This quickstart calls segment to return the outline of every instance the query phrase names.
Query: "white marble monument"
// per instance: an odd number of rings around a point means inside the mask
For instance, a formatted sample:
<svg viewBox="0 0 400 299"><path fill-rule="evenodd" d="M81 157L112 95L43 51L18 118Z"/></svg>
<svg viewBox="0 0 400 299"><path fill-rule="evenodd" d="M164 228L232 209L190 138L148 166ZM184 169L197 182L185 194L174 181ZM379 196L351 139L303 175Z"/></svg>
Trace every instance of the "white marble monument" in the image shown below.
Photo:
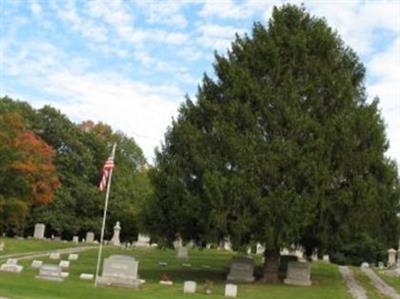
<svg viewBox="0 0 400 299"><path fill-rule="evenodd" d="M5 272L19 273L23 270L23 266L19 265L17 259L13 259L9 258L11 259L7 259L6 263L5 263L0 266L0 271Z"/></svg>
<svg viewBox="0 0 400 299"><path fill-rule="evenodd" d="M196 293L197 283L194 281L185 281L184 284L184 293L193 294L191 293Z"/></svg>
<svg viewBox="0 0 400 299"><path fill-rule="evenodd" d="M237 297L238 290L238 286L234 284L226 284L225 287L225 297Z"/></svg>
<svg viewBox="0 0 400 299"><path fill-rule="evenodd" d="M33 238L38 239L44 239L45 229L45 224L40 223L36 223L38 224L35 224Z"/></svg>
<svg viewBox="0 0 400 299"><path fill-rule="evenodd" d="M138 237L138 239L134 244L135 247L150 247L150 236L149 236L145 234L140 234L139 232Z"/></svg>
<svg viewBox="0 0 400 299"><path fill-rule="evenodd" d="M95 238L95 234L92 232L87 232L86 237L86 242L91 243L93 243Z"/></svg>
<svg viewBox="0 0 400 299"><path fill-rule="evenodd" d="M114 229L113 236L110 242L111 244L115 246L119 246L121 245L120 238L120 234L121 228L119 220L118 222L117 220L116 224L113 229Z"/></svg>
<svg viewBox="0 0 400 299"><path fill-rule="evenodd" d="M387 262L388 267L392 267L392 266L396 265L396 257L397 251L394 249L392 248L388 250L388 264Z"/></svg>
<svg viewBox="0 0 400 299"><path fill-rule="evenodd" d="M186 247L178 247L177 250L176 258L181 259L188 259L189 257L188 252L188 248Z"/></svg>

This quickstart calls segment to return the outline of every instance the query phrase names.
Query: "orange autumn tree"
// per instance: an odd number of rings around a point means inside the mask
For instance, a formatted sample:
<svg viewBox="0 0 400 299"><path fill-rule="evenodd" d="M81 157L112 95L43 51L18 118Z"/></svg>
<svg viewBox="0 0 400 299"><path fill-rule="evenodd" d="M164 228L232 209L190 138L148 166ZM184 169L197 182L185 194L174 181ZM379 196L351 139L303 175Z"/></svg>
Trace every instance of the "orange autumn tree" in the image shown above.
<svg viewBox="0 0 400 299"><path fill-rule="evenodd" d="M53 201L54 192L60 185L53 162L54 153L52 148L47 144L34 132L28 128L19 114L15 113L2 113L0 116L0 224L0 230L10 233L18 233L23 231L26 219L33 205L47 204Z"/></svg>

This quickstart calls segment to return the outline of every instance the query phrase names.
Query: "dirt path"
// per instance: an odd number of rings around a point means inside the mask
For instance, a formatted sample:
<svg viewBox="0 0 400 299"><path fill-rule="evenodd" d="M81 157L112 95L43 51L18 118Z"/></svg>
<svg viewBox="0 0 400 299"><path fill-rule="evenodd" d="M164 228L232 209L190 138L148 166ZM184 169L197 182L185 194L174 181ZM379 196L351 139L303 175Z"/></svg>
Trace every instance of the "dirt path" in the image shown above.
<svg viewBox="0 0 400 299"><path fill-rule="evenodd" d="M355 280L352 271L346 266L339 266L339 270L342 276L346 283L347 287L353 298L358 299L368 299L365 289Z"/></svg>
<svg viewBox="0 0 400 299"><path fill-rule="evenodd" d="M368 268L361 268L362 272L368 276L372 283L379 292L388 297L392 299L400 299L400 295L395 291L395 289L390 286L383 281L372 269Z"/></svg>

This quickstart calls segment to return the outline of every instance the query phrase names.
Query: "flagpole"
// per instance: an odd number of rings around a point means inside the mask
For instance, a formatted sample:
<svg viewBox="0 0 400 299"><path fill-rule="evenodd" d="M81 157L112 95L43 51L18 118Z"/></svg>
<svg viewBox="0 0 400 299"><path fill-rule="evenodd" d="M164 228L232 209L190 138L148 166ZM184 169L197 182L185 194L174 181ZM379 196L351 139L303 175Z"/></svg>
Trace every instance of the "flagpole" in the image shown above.
<svg viewBox="0 0 400 299"><path fill-rule="evenodd" d="M100 265L103 245L104 235L106 220L108 204L110 191L111 183L112 178L113 168L111 168L108 180L106 193L104 211L103 216L102 227L101 232L99 249L97 263L95 279L95 287L97 287L97 283ZM112 158L114 161L116 147L117 145L118 144L114 143L112 151Z"/></svg>

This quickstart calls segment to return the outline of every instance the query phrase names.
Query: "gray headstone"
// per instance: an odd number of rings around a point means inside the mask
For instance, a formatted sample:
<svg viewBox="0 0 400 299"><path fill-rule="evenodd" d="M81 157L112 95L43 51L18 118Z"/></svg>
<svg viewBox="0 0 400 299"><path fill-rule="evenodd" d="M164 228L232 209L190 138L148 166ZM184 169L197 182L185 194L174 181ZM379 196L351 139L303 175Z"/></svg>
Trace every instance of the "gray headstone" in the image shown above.
<svg viewBox="0 0 400 299"><path fill-rule="evenodd" d="M36 278L54 281L63 281L64 279L63 275L62 277L62 272L60 267L56 265L50 264L44 264L40 267L39 274Z"/></svg>
<svg viewBox="0 0 400 299"><path fill-rule="evenodd" d="M68 270L70 266L70 261L65 260L61 260L59 264L59 268L60 267L62 271Z"/></svg>
<svg viewBox="0 0 400 299"><path fill-rule="evenodd" d="M311 270L310 268L310 264L306 262L289 262L288 265L288 269L286 277L286 279L284 279L284 283L287 284L293 285L310 286L312 283L310 279L310 274Z"/></svg>
<svg viewBox="0 0 400 299"><path fill-rule="evenodd" d="M175 256L179 259L187 259L189 258L188 253L188 248L186 247L179 247L175 250L177 250L177 255Z"/></svg>
<svg viewBox="0 0 400 299"><path fill-rule="evenodd" d="M79 242L79 236L73 236L72 242L76 243L77 245Z"/></svg>
<svg viewBox="0 0 400 299"><path fill-rule="evenodd" d="M33 238L40 239L44 239L45 229L45 224L40 223L36 223L38 224L35 224Z"/></svg>
<svg viewBox="0 0 400 299"><path fill-rule="evenodd" d="M284 256L280 256L279 271L279 277L282 279L286 278L288 266L289 261L290 262L296 262L298 261L298 257L294 255L282 255Z"/></svg>
<svg viewBox="0 0 400 299"><path fill-rule="evenodd" d="M134 258L129 256L121 255L113 255L104 260L102 277L98 277L98 283L104 285L119 286L133 288L137 288L141 285L141 281L138 276L138 261Z"/></svg>
<svg viewBox="0 0 400 299"><path fill-rule="evenodd" d="M253 282L255 279L253 272L254 273L254 260L248 257L233 257L232 260L230 267L230 271L227 277L228 282L229 281L240 282Z"/></svg>
<svg viewBox="0 0 400 299"><path fill-rule="evenodd" d="M87 232L86 237L86 242L90 243L94 242L95 234L92 232Z"/></svg>

